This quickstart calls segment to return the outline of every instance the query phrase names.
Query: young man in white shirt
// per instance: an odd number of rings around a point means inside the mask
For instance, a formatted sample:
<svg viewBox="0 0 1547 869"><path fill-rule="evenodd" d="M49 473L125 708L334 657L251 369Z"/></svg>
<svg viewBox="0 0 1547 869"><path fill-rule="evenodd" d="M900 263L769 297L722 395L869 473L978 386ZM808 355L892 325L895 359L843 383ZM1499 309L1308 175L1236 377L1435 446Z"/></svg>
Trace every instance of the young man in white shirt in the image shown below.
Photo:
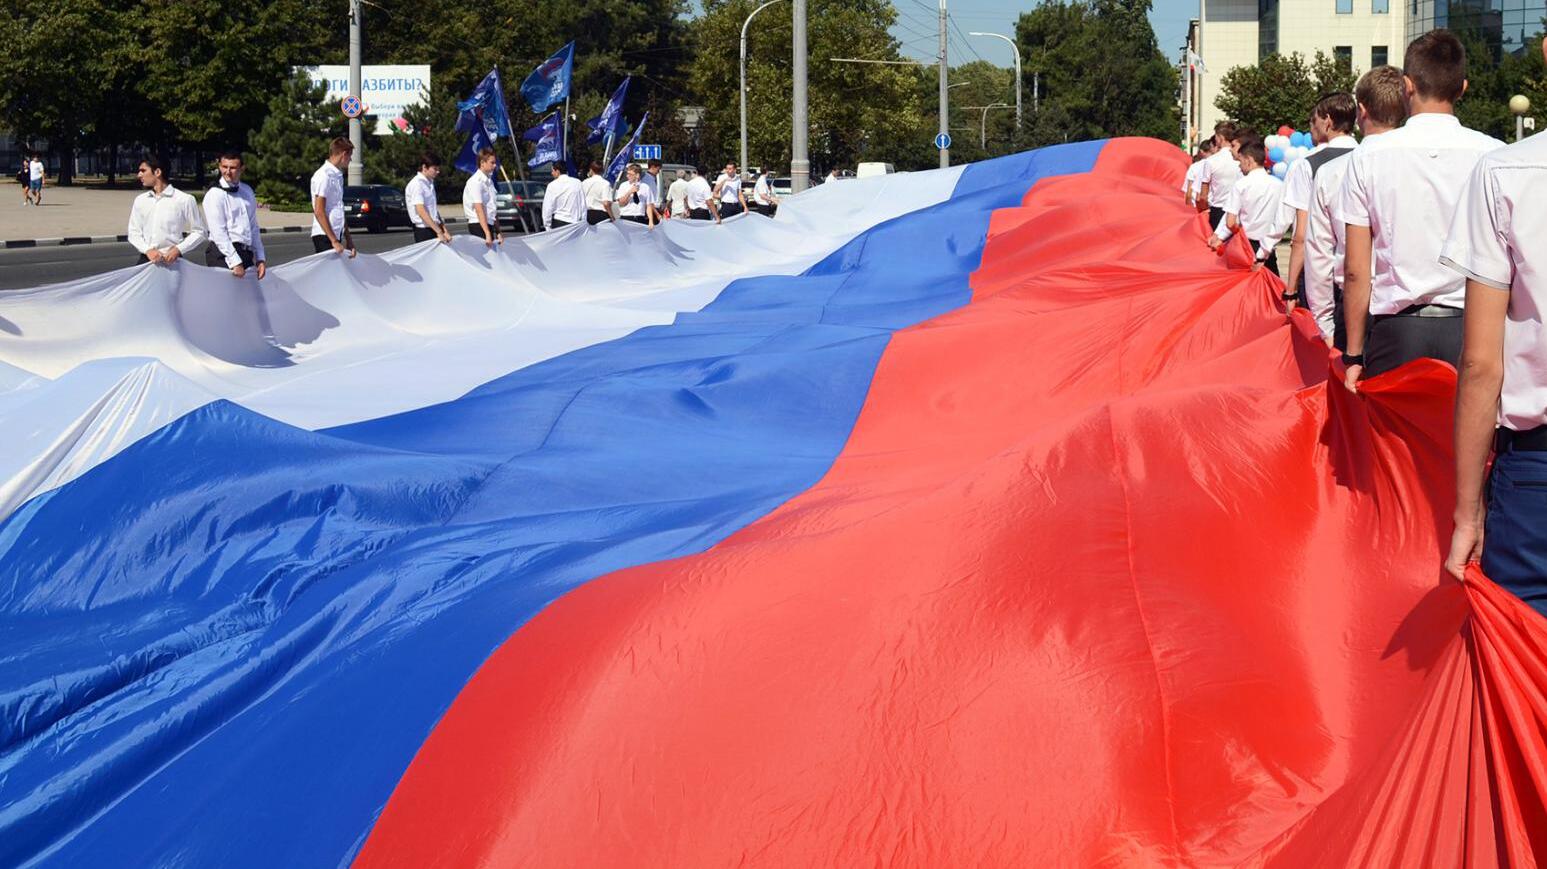
<svg viewBox="0 0 1547 869"><path fill-rule="evenodd" d="M643 175L638 164L628 164L625 169L625 177L616 188L615 199L620 219L654 227L656 211L651 189L642 179Z"/></svg>
<svg viewBox="0 0 1547 869"><path fill-rule="evenodd" d="M147 262L168 265L192 253L206 242L206 234L199 206L191 195L175 189L166 180L164 167L156 156L147 156L139 163L138 180L147 191L134 199L128 226L128 240L139 252L137 264Z"/></svg>
<svg viewBox="0 0 1547 869"><path fill-rule="evenodd" d="M606 221L615 221L613 210L613 188L604 175L604 169L601 163L593 160L588 167L588 175L581 185L582 193L584 197L587 223L593 226Z"/></svg>
<svg viewBox="0 0 1547 869"><path fill-rule="evenodd" d="M723 172L717 179L713 189L714 196L718 201L718 218L730 218L746 210L746 202L742 190L741 177L734 162L728 162Z"/></svg>
<svg viewBox="0 0 1547 869"><path fill-rule="evenodd" d="M1314 176L1325 163L1352 150L1357 143L1352 136L1358 110L1353 95L1345 92L1336 92L1322 97L1312 109L1311 134L1316 147L1305 157L1290 164L1286 174L1283 201L1285 209L1293 211L1291 253L1286 285L1297 294L1297 299L1285 302L1287 307L1292 309L1296 301L1305 302L1304 264L1310 204Z"/></svg>
<svg viewBox="0 0 1547 869"><path fill-rule="evenodd" d="M1261 136L1238 134L1236 155L1242 178L1234 184L1220 225L1208 239L1209 248L1217 251L1238 230L1245 233L1253 248L1255 257L1254 269L1262 267L1277 271L1276 246L1287 227L1282 208L1283 185L1263 168L1265 150Z"/></svg>
<svg viewBox="0 0 1547 869"><path fill-rule="evenodd" d="M585 211L584 197L581 181L565 173L563 164L555 162L551 166L552 180L546 189L543 201L543 221L545 229L552 229L577 223L584 219Z"/></svg>
<svg viewBox="0 0 1547 869"><path fill-rule="evenodd" d="M689 217L686 202L687 189L689 184L689 176L693 174L691 170L683 171L679 169L676 179L668 186L667 197L670 217L676 219L685 219Z"/></svg>
<svg viewBox="0 0 1547 869"><path fill-rule="evenodd" d="M664 219L664 214L661 213L664 202L659 176L662 170L662 162L657 159L652 159L646 162L644 173L641 178L642 183L650 188L652 199L657 209L657 219Z"/></svg>
<svg viewBox="0 0 1547 869"><path fill-rule="evenodd" d="M720 215L713 191L704 176L706 172L702 169L691 178L685 191L685 203L688 217L695 220L713 220L718 224L720 220Z"/></svg>
<svg viewBox="0 0 1547 869"><path fill-rule="evenodd" d="M1205 161L1199 175L1199 191L1196 195L1199 210L1208 209L1210 228L1220 227L1223 217L1225 204L1234 185L1241 177L1239 166L1231 149L1231 144L1238 132L1234 123L1223 121L1216 124L1215 133L1216 152Z"/></svg>
<svg viewBox="0 0 1547 869"><path fill-rule="evenodd" d="M1462 43L1447 30L1433 30L1408 45L1403 69L1410 114L1405 126L1369 142L1351 154L1340 200L1346 235L1344 298L1347 338L1345 387L1353 391L1362 376L1375 376L1421 356L1459 363L1465 288L1462 277L1439 263L1438 254L1459 204L1461 191L1480 157L1504 143L1462 126L1453 114L1453 106L1466 90L1466 58ZM1375 259L1373 280L1369 268L1371 250Z"/></svg>
<svg viewBox="0 0 1547 869"><path fill-rule="evenodd" d="M502 243L503 237L497 215L497 192L492 177L497 165L497 157L492 148L485 148L477 152L478 168L469 178L464 187L462 203L470 234L482 239L490 249L497 243Z"/></svg>
<svg viewBox="0 0 1547 869"><path fill-rule="evenodd" d="M415 243L438 238L441 243L450 243L451 237L438 211L438 201L434 183L440 171L441 163L439 156L431 151L427 151L421 156L419 173L405 186L405 200L409 210Z"/></svg>
<svg viewBox="0 0 1547 869"><path fill-rule="evenodd" d="M344 173L353 152L353 146L348 138L339 137L330 141L328 158L311 177L310 188L313 215L311 237L316 252L332 251L341 254L347 252L350 258L356 257L356 251L346 225L343 205Z"/></svg>
<svg viewBox="0 0 1547 869"><path fill-rule="evenodd" d="M1203 161L1213 154L1217 147L1216 139L1210 138L1199 144L1193 156L1193 161L1184 176L1182 187L1184 202L1191 207L1197 208L1197 197L1201 187L1201 177L1204 166Z"/></svg>
<svg viewBox="0 0 1547 869"><path fill-rule="evenodd" d="M29 190L34 205L41 205L42 192L45 185L45 168L40 153L34 152L29 163Z"/></svg>
<svg viewBox="0 0 1547 869"><path fill-rule="evenodd" d="M1533 136L1488 153L1479 160L1463 190L1440 260L1466 278L1465 326L1455 415L1456 525L1445 569L1460 579L1468 562L1480 558L1484 573L1547 615L1547 460L1547 334L1541 314L1547 307L1547 156L1547 136ZM1488 479L1490 453L1496 453Z"/></svg>
<svg viewBox="0 0 1547 869"><path fill-rule="evenodd" d="M256 198L251 187L240 180L245 165L241 153L230 151L221 154L218 160L219 181L204 194L203 206L210 242L205 251L207 266L228 270L237 278L244 277L247 269L254 268L259 281L266 276L266 259L258 221Z"/></svg>
<svg viewBox="0 0 1547 869"><path fill-rule="evenodd" d="M1345 322L1343 312L1344 248L1345 224L1335 213L1351 151L1337 149L1342 139L1334 138L1317 158L1322 163L1313 169L1311 202L1308 211L1304 274L1306 303L1330 347L1342 351L1346 348ZM1403 124L1407 115L1407 105L1401 70L1386 64L1366 72L1356 85L1357 122L1366 142Z"/></svg>
<svg viewBox="0 0 1547 869"><path fill-rule="evenodd" d="M765 170L759 174L755 183L753 193L753 210L760 214L770 217L774 216L779 201L779 197L773 192L769 173Z"/></svg>

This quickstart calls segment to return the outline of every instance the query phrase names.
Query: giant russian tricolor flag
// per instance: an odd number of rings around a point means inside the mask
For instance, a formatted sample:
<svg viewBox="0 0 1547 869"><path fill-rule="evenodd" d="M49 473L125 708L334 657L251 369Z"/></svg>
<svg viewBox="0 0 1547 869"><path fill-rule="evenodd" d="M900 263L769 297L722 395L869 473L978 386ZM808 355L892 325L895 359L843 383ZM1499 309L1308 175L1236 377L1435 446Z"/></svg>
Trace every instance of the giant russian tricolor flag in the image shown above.
<svg viewBox="0 0 1547 869"><path fill-rule="evenodd" d="M1181 151L1150 139L1059 146L961 168L829 184L787 201L777 219L564 228L488 250L468 238L349 261L324 255L274 269L262 284L191 265L147 266L0 298L0 865L181 867L1528 866L1547 858L1547 633L1539 616L1479 575L1462 585L1442 577L1440 542L1448 532L1451 368L1417 362L1347 394L1313 324L1277 307L1278 279L1249 269L1246 250L1207 251L1203 219L1180 203Z"/></svg>

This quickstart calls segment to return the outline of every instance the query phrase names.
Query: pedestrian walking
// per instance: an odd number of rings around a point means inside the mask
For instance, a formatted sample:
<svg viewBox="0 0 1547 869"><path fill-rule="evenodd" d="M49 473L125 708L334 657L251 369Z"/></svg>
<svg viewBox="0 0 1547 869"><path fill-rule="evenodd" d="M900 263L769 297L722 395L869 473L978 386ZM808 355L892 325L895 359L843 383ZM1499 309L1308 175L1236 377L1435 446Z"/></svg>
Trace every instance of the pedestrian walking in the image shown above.
<svg viewBox="0 0 1547 869"><path fill-rule="evenodd" d="M1547 615L1547 494L1540 482L1547 479L1547 335L1540 313L1547 308L1547 216L1547 137L1531 136L1481 156L1465 185L1441 254L1441 262L1466 280L1464 332L1455 416L1456 502L1455 529L1446 568L1460 579L1468 562L1479 558L1487 576Z"/></svg>
<svg viewBox="0 0 1547 869"><path fill-rule="evenodd" d="M713 191L705 177L706 173L702 169L691 178L685 191L684 200L688 218L696 220L713 220L718 224L721 218Z"/></svg>
<svg viewBox="0 0 1547 869"><path fill-rule="evenodd" d="M128 226L128 241L140 252L135 264L147 262L168 265L194 252L205 243L207 236L199 206L191 195L176 189L167 181L163 164L154 156L146 156L139 165L138 180L147 191L134 199Z"/></svg>
<svg viewBox="0 0 1547 869"><path fill-rule="evenodd" d="M346 224L343 204L344 172L353 152L353 146L348 138L339 137L330 141L328 157L311 178L310 188L313 216L311 228L311 238L316 252L332 251L341 254L347 252L350 258L356 257L356 250Z"/></svg>
<svg viewBox="0 0 1547 869"><path fill-rule="evenodd" d="M244 277L247 269L254 269L259 281L266 276L266 260L258 219L258 208L253 189L241 180L245 162L239 152L227 151L219 156L217 165L219 176L216 184L205 193L203 207L210 243L205 249L206 265L214 268L227 269L237 278Z"/></svg>
<svg viewBox="0 0 1547 869"><path fill-rule="evenodd" d="M23 194L23 205L31 205L30 170L30 155L23 153L20 160L20 165L15 177Z"/></svg>
<svg viewBox="0 0 1547 869"><path fill-rule="evenodd" d="M556 161L551 165L552 179L546 189L543 201L543 223L547 230L578 223L585 217L585 200L581 181L565 173L563 165Z"/></svg>
<svg viewBox="0 0 1547 869"><path fill-rule="evenodd" d="M620 219L649 226L653 228L655 224L655 208L650 187L642 181L642 173L638 164L628 164L625 169L625 179L616 187L615 195Z"/></svg>
<svg viewBox="0 0 1547 869"><path fill-rule="evenodd" d="M723 172L716 181L713 191L718 204L718 214L721 219L734 216L746 210L746 200L742 190L741 177L734 162L728 162Z"/></svg>
<svg viewBox="0 0 1547 869"><path fill-rule="evenodd" d="M463 194L463 207L469 233L484 240L486 246L491 248L497 243L504 242L497 215L497 192L492 177L497 165L497 157L492 148L484 148L477 152L478 167L465 184Z"/></svg>
<svg viewBox="0 0 1547 869"><path fill-rule="evenodd" d="M686 199L690 176L694 174L693 170L679 170L667 191L667 203L668 213L671 218L685 219L689 217Z"/></svg>
<svg viewBox="0 0 1547 869"><path fill-rule="evenodd" d="M440 157L434 151L426 151L421 155L419 172L405 186L405 200L409 210L415 243L436 239L443 243L450 243L451 236L439 214L437 195L434 182L438 177L441 165Z"/></svg>
<svg viewBox="0 0 1547 869"><path fill-rule="evenodd" d="M773 192L768 171L760 172L755 182L753 192L753 210L767 217L773 217L780 198Z"/></svg>
<svg viewBox="0 0 1547 869"><path fill-rule="evenodd" d="M613 203L614 195L613 188L604 175L604 169L601 163L593 160L588 166L588 175L581 185L586 211L586 220L589 225L596 225L602 222L615 220L613 212Z"/></svg>
<svg viewBox="0 0 1547 869"><path fill-rule="evenodd" d="M29 167L29 192L35 205L41 205L46 173L41 153L33 152Z"/></svg>
<svg viewBox="0 0 1547 869"><path fill-rule="evenodd" d="M1410 115L1404 126L1383 135L1352 153L1341 195L1341 215L1346 224L1345 284L1344 292L1347 338L1345 386L1354 391L1360 377L1378 375L1422 356L1458 364L1463 334L1462 316L1466 300L1464 278L1438 261L1452 217L1460 206L1460 194L1482 155L1504 145L1499 140L1462 126L1454 114L1454 104L1466 90L1466 56L1461 41L1447 30L1433 30L1411 43L1405 53L1403 71ZM1370 271L1371 251L1375 262L1373 280Z"/></svg>

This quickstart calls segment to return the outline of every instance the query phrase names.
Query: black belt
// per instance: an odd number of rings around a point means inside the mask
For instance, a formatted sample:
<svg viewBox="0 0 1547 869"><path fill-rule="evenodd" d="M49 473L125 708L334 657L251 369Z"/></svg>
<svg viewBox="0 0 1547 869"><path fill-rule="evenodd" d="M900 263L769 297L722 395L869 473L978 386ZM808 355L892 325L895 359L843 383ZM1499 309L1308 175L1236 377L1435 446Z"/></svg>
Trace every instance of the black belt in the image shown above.
<svg viewBox="0 0 1547 869"><path fill-rule="evenodd" d="M1437 304L1411 305L1391 315L1381 315L1372 319L1378 320L1387 317L1405 317L1446 318L1461 317L1464 313L1463 309Z"/></svg>
<svg viewBox="0 0 1547 869"><path fill-rule="evenodd" d="M1495 452L1501 454L1513 451L1547 451L1547 424L1523 431L1517 431L1503 427L1497 428L1495 436Z"/></svg>

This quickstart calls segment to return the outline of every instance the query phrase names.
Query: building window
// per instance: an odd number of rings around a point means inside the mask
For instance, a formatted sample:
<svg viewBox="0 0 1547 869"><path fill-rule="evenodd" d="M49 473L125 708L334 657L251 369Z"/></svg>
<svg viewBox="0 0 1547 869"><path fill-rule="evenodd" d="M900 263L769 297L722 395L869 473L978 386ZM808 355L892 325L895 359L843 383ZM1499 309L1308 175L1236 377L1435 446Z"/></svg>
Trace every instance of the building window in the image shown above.
<svg viewBox="0 0 1547 869"><path fill-rule="evenodd" d="M1278 52L1278 8L1279 0L1258 0L1259 42L1259 60Z"/></svg>
<svg viewBox="0 0 1547 869"><path fill-rule="evenodd" d="M1389 14L1389 0L1371 0L1371 10L1373 14Z"/></svg>
<svg viewBox="0 0 1547 869"><path fill-rule="evenodd" d="M1353 0L1335 0L1336 4L1336 14L1352 14L1353 10Z"/></svg>
<svg viewBox="0 0 1547 869"><path fill-rule="evenodd" d="M1382 66L1388 63L1388 46L1372 46L1371 53L1371 68Z"/></svg>
<svg viewBox="0 0 1547 869"><path fill-rule="evenodd" d="M1352 70L1352 50L1351 46L1336 46L1334 49L1334 57L1339 66L1345 70Z"/></svg>

